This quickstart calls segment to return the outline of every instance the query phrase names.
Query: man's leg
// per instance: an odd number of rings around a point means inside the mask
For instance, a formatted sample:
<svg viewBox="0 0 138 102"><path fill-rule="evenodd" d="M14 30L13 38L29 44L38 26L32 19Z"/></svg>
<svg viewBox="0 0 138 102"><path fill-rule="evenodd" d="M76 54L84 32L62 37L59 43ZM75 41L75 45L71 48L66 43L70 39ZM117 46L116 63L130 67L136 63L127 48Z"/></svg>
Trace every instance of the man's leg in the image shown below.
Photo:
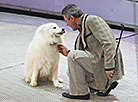
<svg viewBox="0 0 138 102"><path fill-rule="evenodd" d="M88 56L84 51L77 50L73 50L75 51L70 52L68 56L68 64L69 78L69 82L70 94L73 95L85 95L89 93L88 90L88 86L91 85L92 87L95 86L93 74L92 65ZM93 84L93 85L91 84L92 82ZM89 76L89 81L88 79Z"/></svg>

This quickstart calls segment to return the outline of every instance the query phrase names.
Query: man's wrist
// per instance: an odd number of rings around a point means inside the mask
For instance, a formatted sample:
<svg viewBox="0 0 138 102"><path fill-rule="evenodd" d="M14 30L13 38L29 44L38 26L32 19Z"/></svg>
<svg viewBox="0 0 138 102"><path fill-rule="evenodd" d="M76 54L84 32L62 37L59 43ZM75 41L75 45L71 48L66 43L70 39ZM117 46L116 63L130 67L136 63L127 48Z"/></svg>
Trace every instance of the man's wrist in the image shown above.
<svg viewBox="0 0 138 102"><path fill-rule="evenodd" d="M67 52L67 56L69 54L71 50L68 50Z"/></svg>
<svg viewBox="0 0 138 102"><path fill-rule="evenodd" d="M70 51L71 50L66 51L69 53Z"/></svg>

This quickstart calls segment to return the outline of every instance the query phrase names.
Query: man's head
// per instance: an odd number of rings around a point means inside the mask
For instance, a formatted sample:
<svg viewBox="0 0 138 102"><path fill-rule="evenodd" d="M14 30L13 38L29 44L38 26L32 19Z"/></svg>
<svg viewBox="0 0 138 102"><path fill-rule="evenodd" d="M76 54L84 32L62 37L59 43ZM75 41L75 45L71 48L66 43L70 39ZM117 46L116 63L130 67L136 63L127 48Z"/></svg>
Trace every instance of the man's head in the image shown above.
<svg viewBox="0 0 138 102"><path fill-rule="evenodd" d="M81 16L82 15L83 15L82 9L81 11L79 7L78 7L74 4L69 4L63 8L62 13L63 16L65 21L66 21L67 25L71 27L73 30L77 30L78 28L78 23L79 19Z"/></svg>

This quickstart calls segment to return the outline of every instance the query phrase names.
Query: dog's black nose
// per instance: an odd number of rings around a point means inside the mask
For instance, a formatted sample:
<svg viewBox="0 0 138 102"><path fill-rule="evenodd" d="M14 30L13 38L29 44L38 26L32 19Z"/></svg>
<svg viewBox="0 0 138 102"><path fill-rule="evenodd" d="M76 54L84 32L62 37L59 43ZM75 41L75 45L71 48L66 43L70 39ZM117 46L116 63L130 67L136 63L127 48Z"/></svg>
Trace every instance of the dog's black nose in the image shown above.
<svg viewBox="0 0 138 102"><path fill-rule="evenodd" d="M65 31L64 27L63 29L62 27L62 31Z"/></svg>

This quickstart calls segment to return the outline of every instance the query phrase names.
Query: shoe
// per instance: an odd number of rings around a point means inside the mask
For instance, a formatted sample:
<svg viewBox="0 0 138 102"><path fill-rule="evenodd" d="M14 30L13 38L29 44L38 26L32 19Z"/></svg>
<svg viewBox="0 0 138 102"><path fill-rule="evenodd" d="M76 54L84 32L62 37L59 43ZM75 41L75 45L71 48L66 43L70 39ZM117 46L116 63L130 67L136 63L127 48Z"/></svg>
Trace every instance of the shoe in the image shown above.
<svg viewBox="0 0 138 102"><path fill-rule="evenodd" d="M96 95L101 96L108 96L111 90L115 88L116 88L116 87L118 84L118 82L114 81L116 82L113 82L109 88L105 93L99 92L96 93Z"/></svg>
<svg viewBox="0 0 138 102"><path fill-rule="evenodd" d="M71 95L68 93L64 93L66 92L62 93L62 96L68 98L75 99L86 100L90 99L90 94L89 93L86 95Z"/></svg>
<svg viewBox="0 0 138 102"><path fill-rule="evenodd" d="M89 87L90 93L94 93L99 91L99 90Z"/></svg>

